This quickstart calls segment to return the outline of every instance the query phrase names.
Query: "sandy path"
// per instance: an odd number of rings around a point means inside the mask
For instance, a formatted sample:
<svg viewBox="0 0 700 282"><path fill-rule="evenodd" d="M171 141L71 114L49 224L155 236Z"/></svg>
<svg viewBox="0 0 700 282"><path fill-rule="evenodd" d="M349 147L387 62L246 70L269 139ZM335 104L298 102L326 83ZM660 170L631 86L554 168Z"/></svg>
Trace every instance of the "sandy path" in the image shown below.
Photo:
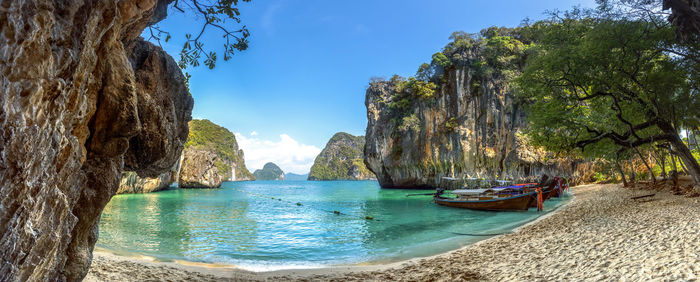
<svg viewBox="0 0 700 282"><path fill-rule="evenodd" d="M296 270L255 273L229 268L217 268L153 262L101 253L96 253L87 281L176 281L269 280L273 281L296 280L409 280L414 281L495 280L631 280L691 280L700 279L700 199L671 195L665 192L656 192L656 196L647 201L630 200L631 196L647 194L651 192L627 190L615 185L586 185L572 188L576 196L573 201L552 215L520 229L514 233L493 238L441 255L394 264L364 267L344 267L307 270Z"/></svg>

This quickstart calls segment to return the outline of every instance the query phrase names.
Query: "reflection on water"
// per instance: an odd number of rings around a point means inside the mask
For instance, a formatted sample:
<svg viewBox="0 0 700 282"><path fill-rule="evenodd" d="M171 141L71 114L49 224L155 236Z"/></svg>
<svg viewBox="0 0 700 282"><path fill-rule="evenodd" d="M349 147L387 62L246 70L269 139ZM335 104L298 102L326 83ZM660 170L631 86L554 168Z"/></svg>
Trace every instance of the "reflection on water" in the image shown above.
<svg viewBox="0 0 700 282"><path fill-rule="evenodd" d="M382 190L374 181L342 181L320 182L294 181L255 181L251 182L225 182L222 189L177 189L148 194L124 195L115 196L104 210L100 224L98 246L118 251L143 254L163 259L176 259L233 264L250 269L270 269L356 263L371 261L391 261L435 254L456 248L485 238L459 235L454 233L489 233L506 232L542 214L535 211L521 212L480 212L436 206L428 196L406 197L407 194L424 192L415 190ZM561 204L562 199L545 202L545 210L548 211ZM333 210L341 211L344 215L334 215ZM364 216L373 216L375 221L366 220Z"/></svg>

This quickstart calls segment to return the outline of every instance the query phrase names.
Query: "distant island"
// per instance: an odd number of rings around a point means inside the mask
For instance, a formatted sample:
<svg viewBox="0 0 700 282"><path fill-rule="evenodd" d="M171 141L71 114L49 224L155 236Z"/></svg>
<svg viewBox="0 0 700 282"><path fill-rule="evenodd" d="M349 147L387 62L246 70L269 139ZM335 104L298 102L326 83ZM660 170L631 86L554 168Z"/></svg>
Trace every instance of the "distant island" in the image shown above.
<svg viewBox="0 0 700 282"><path fill-rule="evenodd" d="M285 180L285 175L281 168L272 162L269 162L264 165L262 169L259 169L254 172L255 179L260 180Z"/></svg>
<svg viewBox="0 0 700 282"><path fill-rule="evenodd" d="M363 161L364 154L365 136L354 136L344 132L340 132L335 134L328 142L325 147L316 158L309 174L308 180L359 180L374 179L374 174L368 170Z"/></svg>
<svg viewBox="0 0 700 282"><path fill-rule="evenodd" d="M309 175L308 173L304 174L286 173L285 175L285 179L283 180L298 181L303 180L307 180L307 179Z"/></svg>

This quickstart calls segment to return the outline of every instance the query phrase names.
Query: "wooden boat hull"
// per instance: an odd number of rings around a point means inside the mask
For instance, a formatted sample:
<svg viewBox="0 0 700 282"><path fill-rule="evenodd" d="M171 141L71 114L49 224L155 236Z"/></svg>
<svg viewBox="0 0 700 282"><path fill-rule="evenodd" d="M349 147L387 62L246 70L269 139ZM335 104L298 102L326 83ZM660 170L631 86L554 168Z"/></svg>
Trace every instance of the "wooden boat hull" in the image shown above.
<svg viewBox="0 0 700 282"><path fill-rule="evenodd" d="M537 202L536 197L536 192L532 192L512 197L488 200L468 201L442 197L434 197L435 203L439 205L458 208L462 208L476 210L499 211L527 211L532 201Z"/></svg>

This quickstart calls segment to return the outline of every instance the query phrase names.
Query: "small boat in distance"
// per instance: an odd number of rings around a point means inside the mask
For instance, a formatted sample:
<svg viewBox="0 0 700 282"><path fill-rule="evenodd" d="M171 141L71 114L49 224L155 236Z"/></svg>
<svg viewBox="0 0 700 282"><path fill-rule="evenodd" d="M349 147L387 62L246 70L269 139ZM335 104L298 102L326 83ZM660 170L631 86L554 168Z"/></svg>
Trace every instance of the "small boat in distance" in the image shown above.
<svg viewBox="0 0 700 282"><path fill-rule="evenodd" d="M457 196L455 198L442 196L444 190L438 189L434 197L435 204L451 207L471 209L476 210L499 211L527 211L533 202L542 204L541 190L515 195L504 193L499 193L501 189L491 188L487 189L470 189L454 190L451 193ZM502 188L503 191L508 188Z"/></svg>

